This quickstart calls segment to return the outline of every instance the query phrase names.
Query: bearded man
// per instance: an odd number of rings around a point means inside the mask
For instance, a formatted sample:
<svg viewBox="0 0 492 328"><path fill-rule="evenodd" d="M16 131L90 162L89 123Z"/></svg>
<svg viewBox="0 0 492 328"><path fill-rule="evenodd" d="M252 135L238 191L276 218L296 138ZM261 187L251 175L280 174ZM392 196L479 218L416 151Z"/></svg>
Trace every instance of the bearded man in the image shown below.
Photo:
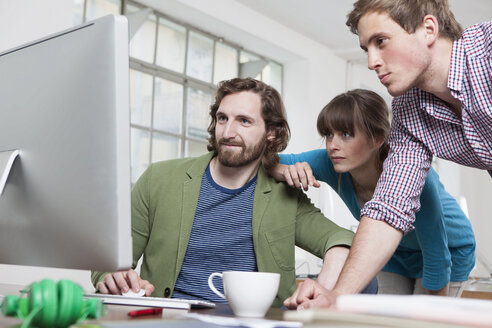
<svg viewBox="0 0 492 328"><path fill-rule="evenodd" d="M266 170L278 163L278 153L286 148L290 134L281 97L275 89L257 80L237 78L219 83L214 105L210 109L211 122L208 130L210 134L208 147L209 153L197 158L185 158L152 164L138 180L132 192L133 269L143 255L140 276L133 270L111 273L93 272L92 281L100 293L118 294L132 289L135 293L144 288L146 296L209 300L218 303L225 302L209 289L207 279L211 273L229 270L275 272L281 275L279 290L273 305L279 307L296 289L294 246L299 246L325 260L318 281L326 288L331 289L335 284L349 251L353 233L338 226L324 217L302 192L269 177ZM217 288L223 289L220 281Z"/></svg>

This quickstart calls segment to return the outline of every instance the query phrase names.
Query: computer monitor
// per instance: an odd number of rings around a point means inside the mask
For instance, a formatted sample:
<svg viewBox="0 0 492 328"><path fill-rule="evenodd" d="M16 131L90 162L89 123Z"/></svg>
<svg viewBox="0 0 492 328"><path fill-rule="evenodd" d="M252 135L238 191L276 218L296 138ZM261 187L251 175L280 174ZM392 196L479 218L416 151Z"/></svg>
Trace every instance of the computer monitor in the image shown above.
<svg viewBox="0 0 492 328"><path fill-rule="evenodd" d="M131 231L131 211L129 85L128 26L126 17L110 15L13 49L0 54L0 177L4 177L5 186L0 197L0 263L11 264L111 271L130 267L132 254Z"/></svg>

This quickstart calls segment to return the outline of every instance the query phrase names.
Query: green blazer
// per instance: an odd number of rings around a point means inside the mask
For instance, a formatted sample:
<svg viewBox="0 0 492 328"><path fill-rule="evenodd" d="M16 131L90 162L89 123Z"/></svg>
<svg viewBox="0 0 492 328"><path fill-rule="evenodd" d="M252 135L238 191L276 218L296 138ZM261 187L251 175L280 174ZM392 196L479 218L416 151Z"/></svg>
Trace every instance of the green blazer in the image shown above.
<svg viewBox="0 0 492 328"><path fill-rule="evenodd" d="M152 296L163 297L170 297L183 262L190 236L203 175L214 154L210 153L200 157L172 160L153 164L146 170L137 182L132 191L132 227L133 249L133 269L138 261L143 254L140 276L154 285L155 290ZM264 272L276 272L281 274L279 290L273 306L281 306L284 299L290 296L296 289L294 244L322 258L326 251L333 246L342 245L350 246L354 233L338 226L326 218L309 200L303 192L276 181L267 174L264 168L260 165L254 196L252 225L254 247L258 270ZM94 285L104 280L105 272L92 272L92 280Z"/></svg>

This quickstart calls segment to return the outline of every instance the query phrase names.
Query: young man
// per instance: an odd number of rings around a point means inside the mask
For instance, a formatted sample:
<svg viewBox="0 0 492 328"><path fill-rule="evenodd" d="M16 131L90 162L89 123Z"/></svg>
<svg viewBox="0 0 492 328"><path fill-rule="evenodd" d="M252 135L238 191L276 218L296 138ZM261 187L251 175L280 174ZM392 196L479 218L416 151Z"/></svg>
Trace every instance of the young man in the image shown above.
<svg viewBox="0 0 492 328"><path fill-rule="evenodd" d="M211 273L229 270L279 272L281 276L279 291L273 306L281 306L283 300L292 294L296 287L294 249L295 244L324 259L324 265L318 280L329 289L333 287L347 255L353 234L325 218L303 193L269 177L265 169L278 163L277 153L286 147L290 134L281 98L277 91L263 83L252 79L235 79L221 82L210 112L211 123L208 129L210 135L208 148L211 152L201 157L172 160L151 165L137 182L132 192L133 268L143 254L140 278L135 271L108 273L93 272L92 281L101 293L118 294L122 291L145 289L146 295L162 297L193 298L224 302L208 288L207 279Z"/></svg>
<svg viewBox="0 0 492 328"><path fill-rule="evenodd" d="M463 31L449 8L447 0L425 0L419 1L397 0L359 0L354 5L353 11L348 15L347 25L359 36L360 46L368 54L368 67L376 72L381 82L394 97L392 126L389 140L391 151L386 161L374 195L361 212L361 223L355 237L351 252L333 292L329 292L310 280L286 304L292 308L298 307L327 306L334 304L337 295L358 292L364 284L377 274L394 252L404 233L411 230L415 215L420 206L419 199L433 155L465 165L487 170L492 174L492 21L475 25Z"/></svg>

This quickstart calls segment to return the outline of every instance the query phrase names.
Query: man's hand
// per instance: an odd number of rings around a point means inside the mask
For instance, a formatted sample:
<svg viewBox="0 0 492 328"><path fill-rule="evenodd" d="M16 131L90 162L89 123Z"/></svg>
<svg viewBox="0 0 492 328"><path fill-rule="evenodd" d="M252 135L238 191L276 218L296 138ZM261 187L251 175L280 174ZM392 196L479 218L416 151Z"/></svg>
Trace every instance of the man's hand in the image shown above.
<svg viewBox="0 0 492 328"><path fill-rule="evenodd" d="M98 283L97 288L100 293L107 294L111 294L120 295L129 291L130 287L136 294L140 289L145 289L145 296L150 296L153 292L155 288L149 281L141 279L137 273L131 269L127 271L122 271L110 273L106 275L104 281Z"/></svg>
<svg viewBox="0 0 492 328"><path fill-rule="evenodd" d="M294 309L301 310L311 308L330 308L334 307L336 303L336 299L338 295L336 293L325 288L315 281L307 278L304 282L300 283L293 295L288 298L284 301L284 305L289 309Z"/></svg>

